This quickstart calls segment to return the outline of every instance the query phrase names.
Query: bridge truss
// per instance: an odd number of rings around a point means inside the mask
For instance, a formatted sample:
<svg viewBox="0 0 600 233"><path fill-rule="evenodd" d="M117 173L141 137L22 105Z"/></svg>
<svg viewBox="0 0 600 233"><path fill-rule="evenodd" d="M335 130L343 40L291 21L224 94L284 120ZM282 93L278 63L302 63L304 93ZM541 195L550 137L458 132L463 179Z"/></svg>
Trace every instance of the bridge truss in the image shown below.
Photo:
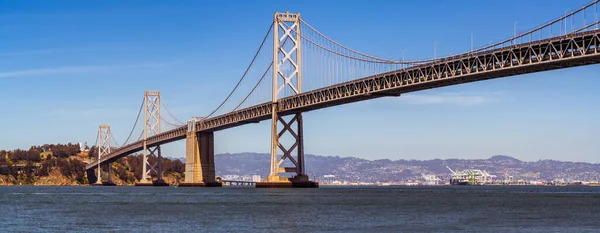
<svg viewBox="0 0 600 233"><path fill-rule="evenodd" d="M417 60L396 60L377 57L351 49L329 38L301 19L299 14L275 13L274 21L249 65L234 88L217 108L205 117L188 122L188 125L167 123L175 128L161 132L160 97L159 92L146 92L144 100L144 129L142 138L103 155L98 160L88 164L87 169L92 169L99 164L113 161L123 156L144 150L144 181L153 171L160 180L162 172L160 160L152 164L148 163L147 157L161 158L160 145L187 137L192 164L186 164L195 178L185 180L192 182L206 182L214 179L212 133L218 131L250 123L271 119L271 153L270 172L266 182L272 183L283 182L308 181L304 165L303 124L302 112L388 96L399 96L405 93L471 82L550 70L600 63L599 47L600 43L597 0L540 26L496 43L462 53L441 58ZM273 39L272 51L264 47L269 36ZM586 23L586 13L595 16L591 23ZM270 82L265 81L269 73L273 75ZM282 173L292 174L292 177L282 176ZM576 27L574 23L577 18L580 25ZM570 32L566 27L571 21ZM247 92L239 91L246 88L251 90Z"/></svg>

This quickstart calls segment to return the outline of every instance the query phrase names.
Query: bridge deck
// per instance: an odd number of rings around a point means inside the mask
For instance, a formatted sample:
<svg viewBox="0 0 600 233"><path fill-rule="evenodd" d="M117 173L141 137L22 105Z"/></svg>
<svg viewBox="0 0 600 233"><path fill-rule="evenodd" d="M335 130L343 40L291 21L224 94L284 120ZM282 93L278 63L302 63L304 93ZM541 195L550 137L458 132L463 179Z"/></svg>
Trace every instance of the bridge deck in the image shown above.
<svg viewBox="0 0 600 233"><path fill-rule="evenodd" d="M286 115L376 98L384 96L395 95L422 90L477 81L564 68L600 63L600 56L598 45L600 45L599 30L594 30L575 34L572 34L475 53L443 58L430 63L410 67L403 69L362 78L283 98L275 103L268 102L218 116L206 119L197 123L196 127L200 131L217 131L246 124L270 119L274 103L279 115ZM180 127L148 138L147 142L149 146L167 143L185 138L187 127ZM143 141L138 141L118 149L102 158L101 163L112 162L121 157L143 150ZM87 170L97 167L97 160L85 166Z"/></svg>

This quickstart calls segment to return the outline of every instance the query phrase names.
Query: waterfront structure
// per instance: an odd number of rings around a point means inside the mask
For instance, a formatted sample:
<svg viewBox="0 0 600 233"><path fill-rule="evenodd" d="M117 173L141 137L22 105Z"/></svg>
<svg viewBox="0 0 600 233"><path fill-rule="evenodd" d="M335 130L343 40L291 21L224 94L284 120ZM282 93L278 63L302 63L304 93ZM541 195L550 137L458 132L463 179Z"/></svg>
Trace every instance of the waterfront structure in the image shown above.
<svg viewBox="0 0 600 233"><path fill-rule="evenodd" d="M437 185L441 184L442 180L435 175L432 174L430 175L421 174L424 180L423 185Z"/></svg>
<svg viewBox="0 0 600 233"><path fill-rule="evenodd" d="M491 175L485 171L477 169L467 169L462 171L454 172L451 168L447 167L452 173L452 177L450 180L450 184L455 185L479 185L488 184L492 183L492 179L496 177L495 175Z"/></svg>
<svg viewBox="0 0 600 233"><path fill-rule="evenodd" d="M101 165L138 151L144 151L143 181L148 182L151 177L155 178L154 185L162 182L161 154L160 145L174 141L186 139L186 183L195 186L219 186L215 179L214 162L214 133L230 128L271 119L270 171L265 182L257 182L256 187L317 187L317 183L308 179L304 165L303 113L317 109L325 108L388 96L399 96L405 93L465 83L524 74L600 63L600 33L597 22L581 25L559 35L552 33L552 28L579 17L587 10L597 7L598 0L535 29L516 34L510 38L481 48L446 57L411 61L386 59L359 52L330 39L300 18L300 14L284 13L275 13L274 20L257 53L265 49L265 42L270 34L273 42L272 49L273 54L271 63L249 94L232 110L213 116L237 89L233 90L222 104L204 118L191 120L186 124L170 124L175 127L163 132L161 128L161 105L159 92L146 91L144 102L144 137L113 150L87 165L88 174ZM260 88L263 79L268 73L272 74L270 99L251 105L246 102ZM302 83L308 80L316 83L309 89ZM148 157L158 158L156 163L149 163ZM478 171L470 171L474 177L480 177ZM253 58L249 68L255 63Z"/></svg>

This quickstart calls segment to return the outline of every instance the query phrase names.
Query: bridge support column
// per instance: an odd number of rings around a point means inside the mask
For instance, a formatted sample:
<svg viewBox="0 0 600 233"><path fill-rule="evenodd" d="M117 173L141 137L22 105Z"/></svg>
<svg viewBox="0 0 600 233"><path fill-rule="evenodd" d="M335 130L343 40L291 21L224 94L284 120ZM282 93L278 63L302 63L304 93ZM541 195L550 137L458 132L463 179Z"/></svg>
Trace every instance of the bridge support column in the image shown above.
<svg viewBox="0 0 600 233"><path fill-rule="evenodd" d="M142 179L135 186L168 186L163 179L162 160L161 149L160 145L148 145L148 138L161 133L161 126L160 104L161 106L160 92L156 91L146 91L144 98L144 124L143 159L143 164ZM155 158L156 162L152 163L150 160L151 157Z"/></svg>
<svg viewBox="0 0 600 233"><path fill-rule="evenodd" d="M267 182L257 182L255 187L259 188L263 187L267 188L274 187L304 187L311 188L318 187L318 183L309 180L308 176L305 174L304 157L303 130L303 121L302 114L298 113L288 120L274 114L272 128L271 163L270 173L267 178ZM291 135L291 141L284 142L289 147L283 146L281 139L286 133ZM293 177L282 177L279 173L292 173ZM280 122L283 126L282 130L278 131L278 126ZM280 149L283 155L280 158Z"/></svg>
<svg viewBox="0 0 600 233"><path fill-rule="evenodd" d="M139 182L134 185L139 186L169 186L164 181L162 175L163 172L162 167L162 160L161 149L160 145L153 147L148 147L146 141L144 141L143 158L143 165L142 178ZM150 160L151 157L157 159L153 164ZM151 175L154 174L154 177Z"/></svg>
<svg viewBox="0 0 600 233"><path fill-rule="evenodd" d="M111 177L111 169L112 163L108 163L103 165L96 168L96 174L95 174L93 169L87 171L88 180L89 184L93 185L94 186L115 186L116 184L112 182ZM105 175L104 180L103 178L103 174ZM107 168L104 171L103 168Z"/></svg>
<svg viewBox="0 0 600 233"><path fill-rule="evenodd" d="M98 185L102 185L102 169L100 165L101 164L98 164L97 171L97 178L95 183L93 184Z"/></svg>
<svg viewBox="0 0 600 233"><path fill-rule="evenodd" d="M85 171L85 175L86 175L88 180L88 184L92 185L92 184L96 183L97 180L98 182L98 177L97 177L94 169L89 169Z"/></svg>
<svg viewBox="0 0 600 233"><path fill-rule="evenodd" d="M292 14L286 12L284 13L275 13L274 17L273 44L272 109L272 125L270 173L267 178L267 182L257 182L255 187L318 187L318 183L309 181L304 169L303 121L301 112L294 114L292 118L288 120L279 115L279 108L278 104L279 96L284 89L290 89L294 95L302 93L302 70L301 25L300 14ZM281 140L284 135L291 135L292 142ZM292 178L280 176L280 173L294 173ZM283 126L282 130L278 132L278 125L280 122ZM285 46L281 43L284 41L290 42ZM279 149L283 154L281 158L279 156ZM293 127L294 123L297 127L295 131ZM292 156L295 151L296 157Z"/></svg>
<svg viewBox="0 0 600 233"><path fill-rule="evenodd" d="M213 132L203 132L197 133L195 129L195 120L188 122L188 131L186 134L186 156L185 179L184 183L178 185L182 187L221 187L222 183L216 181L215 176L214 153L214 136Z"/></svg>
<svg viewBox="0 0 600 233"><path fill-rule="evenodd" d="M102 157L110 153L111 148L110 144L111 138L110 140L111 133L109 125L100 125L98 132L98 142L97 147L98 149L97 154L98 156L96 161L101 161ZM91 182L94 177L90 177L90 174L93 174L93 172L88 172L88 179L92 185L116 185L111 182L110 178L111 168L112 163L108 163L104 164L107 168L108 173L107 178L107 182L102 182L102 163L98 162L97 171L97 175L93 184Z"/></svg>
<svg viewBox="0 0 600 233"><path fill-rule="evenodd" d="M111 184L113 183L111 179L111 173L112 163L109 163L106 165L107 169L107 179L106 177L107 183Z"/></svg>
<svg viewBox="0 0 600 233"><path fill-rule="evenodd" d="M91 184L89 185L96 183L98 179L95 173L94 169L89 169L87 170L86 171L86 175L88 180L88 184Z"/></svg>

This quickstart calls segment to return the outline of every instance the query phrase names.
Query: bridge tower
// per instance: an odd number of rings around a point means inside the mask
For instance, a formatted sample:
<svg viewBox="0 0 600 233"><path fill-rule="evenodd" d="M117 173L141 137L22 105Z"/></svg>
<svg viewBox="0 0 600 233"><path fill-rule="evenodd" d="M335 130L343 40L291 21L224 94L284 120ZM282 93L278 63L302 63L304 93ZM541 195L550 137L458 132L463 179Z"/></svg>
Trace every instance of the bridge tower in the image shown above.
<svg viewBox="0 0 600 233"><path fill-rule="evenodd" d="M108 125L100 125L98 130L97 153L97 162L104 156L110 153L111 147L110 143L111 139L110 137L111 133L110 126ZM97 176L96 180L95 185L103 185L102 178L102 170L101 165L102 164L98 163L97 172ZM107 180L106 184L113 184L110 178L111 170L111 163L106 163L107 171Z"/></svg>
<svg viewBox="0 0 600 233"><path fill-rule="evenodd" d="M151 184L158 185L163 185L165 184L162 177L162 162L161 149L160 145L152 146L148 144L148 138L155 135L159 134L161 131L160 123L161 124L160 106L161 100L159 91L145 91L144 100L144 110L143 155L143 165L142 178L140 181L140 185L147 185ZM150 155L157 159L152 163L149 159ZM152 173L154 176L158 180L152 180Z"/></svg>
<svg viewBox="0 0 600 233"><path fill-rule="evenodd" d="M274 16L273 45L272 103L272 118L270 172L266 182L257 183L256 187L316 187L317 183L309 181L304 169L303 120L301 113L297 113L290 117L279 116L277 103L281 93L287 88L291 89L293 94L298 94L302 93L302 53L300 32L301 27L300 14L292 14L288 12L282 13L276 12ZM293 173L293 178L283 177L279 173ZM291 137L291 141L280 140L287 135ZM278 130L279 122L282 126L282 130ZM282 153L281 158L279 153L280 149Z"/></svg>

